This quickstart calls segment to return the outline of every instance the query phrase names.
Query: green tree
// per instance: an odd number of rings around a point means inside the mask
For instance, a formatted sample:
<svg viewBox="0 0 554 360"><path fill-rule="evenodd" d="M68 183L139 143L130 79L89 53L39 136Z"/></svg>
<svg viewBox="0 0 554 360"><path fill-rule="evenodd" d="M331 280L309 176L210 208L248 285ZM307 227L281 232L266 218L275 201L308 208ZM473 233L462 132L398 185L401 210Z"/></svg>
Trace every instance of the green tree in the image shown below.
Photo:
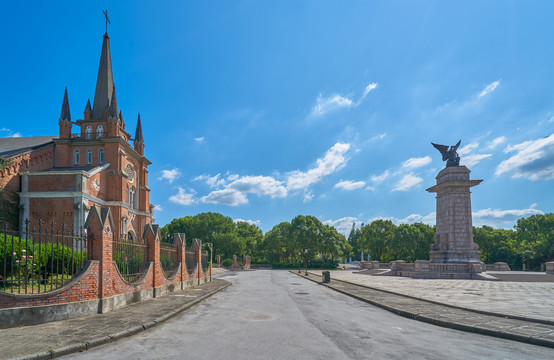
<svg viewBox="0 0 554 360"><path fill-rule="evenodd" d="M516 235L512 244L513 249L522 257L526 264L527 269L532 269L536 270L540 269L540 264L547 261L554 259L554 213L539 215L535 215L525 218L518 219L515 227Z"/></svg>
<svg viewBox="0 0 554 360"><path fill-rule="evenodd" d="M393 260L393 257L390 251L389 244L392 237L395 226L390 220L383 220L376 220L369 224L364 226L361 230L361 235L358 241L361 249L365 252L370 254L372 258L381 262L387 262Z"/></svg>

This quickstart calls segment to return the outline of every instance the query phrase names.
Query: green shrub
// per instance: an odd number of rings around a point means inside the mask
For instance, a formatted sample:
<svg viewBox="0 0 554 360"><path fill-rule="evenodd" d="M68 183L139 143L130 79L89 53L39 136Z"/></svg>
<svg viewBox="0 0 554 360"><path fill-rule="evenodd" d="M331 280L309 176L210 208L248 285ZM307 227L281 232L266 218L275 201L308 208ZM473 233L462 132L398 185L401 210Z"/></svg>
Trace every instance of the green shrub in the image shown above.
<svg viewBox="0 0 554 360"><path fill-rule="evenodd" d="M229 267L233 264L233 260L231 259L223 259L225 260L221 261L221 265L225 267Z"/></svg>

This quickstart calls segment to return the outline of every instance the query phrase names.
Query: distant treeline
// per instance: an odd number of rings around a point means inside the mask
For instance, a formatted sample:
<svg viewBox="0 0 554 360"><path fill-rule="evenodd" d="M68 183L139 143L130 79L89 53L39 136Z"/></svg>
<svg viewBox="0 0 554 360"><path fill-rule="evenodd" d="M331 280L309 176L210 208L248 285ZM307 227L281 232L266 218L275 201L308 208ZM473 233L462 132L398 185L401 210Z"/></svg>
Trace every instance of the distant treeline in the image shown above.
<svg viewBox="0 0 554 360"><path fill-rule="evenodd" d="M300 264L307 260L312 264L316 260L324 263L328 260L334 262L340 259L351 257L359 261L362 250L366 261L369 253L372 260L387 262L400 259L410 262L417 260L428 260L430 247L434 241L435 227L420 223L396 225L388 220L378 220L358 227L354 223L348 238L341 234L332 226L324 224L314 216L300 214L290 221L278 224L265 234L257 225L244 222L235 222L229 217L211 212L175 219L161 229L165 239L177 232L185 232L189 246L192 238L200 238L205 245L212 242L214 255L220 254L224 260L236 255L241 259L246 255L252 256L252 263L280 264ZM513 230L492 228L488 226L474 227L474 240L479 246L481 253L481 260L486 263L507 262L512 269L521 269L524 263L527 269L539 270L542 263L554 260L554 214L550 213L519 219Z"/></svg>

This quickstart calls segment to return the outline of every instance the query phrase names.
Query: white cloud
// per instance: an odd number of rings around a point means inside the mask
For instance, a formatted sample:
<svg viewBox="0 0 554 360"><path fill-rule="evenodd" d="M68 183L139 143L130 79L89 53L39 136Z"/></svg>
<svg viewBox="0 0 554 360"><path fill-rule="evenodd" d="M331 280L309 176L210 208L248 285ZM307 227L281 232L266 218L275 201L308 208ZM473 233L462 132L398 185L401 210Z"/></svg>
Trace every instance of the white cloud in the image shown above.
<svg viewBox="0 0 554 360"><path fill-rule="evenodd" d="M366 97L368 93L377 88L378 84L374 82L366 86L366 88L364 90L362 98L364 98Z"/></svg>
<svg viewBox="0 0 554 360"><path fill-rule="evenodd" d="M458 154L460 155L464 155L476 150L478 148L479 144L480 143L471 143L469 144L464 146L458 150L457 151Z"/></svg>
<svg viewBox="0 0 554 360"><path fill-rule="evenodd" d="M337 94L327 98L323 98L321 94L318 97L316 105L312 108L312 116L317 116L315 117L321 116L328 112L336 110L342 108L348 108L353 105L353 101L350 99Z"/></svg>
<svg viewBox="0 0 554 360"><path fill-rule="evenodd" d="M168 200L179 205L185 205L183 206L191 205L197 202L197 201L194 197L194 193L187 193L184 188L179 187L178 189L178 193L176 195L172 195Z"/></svg>
<svg viewBox="0 0 554 360"><path fill-rule="evenodd" d="M505 153L515 152L515 154L508 159L501 162L496 169L495 175L498 176L505 174L509 174L513 178L523 178L533 180L545 180L554 178L554 133L548 137L526 141L512 146L508 145L504 151Z"/></svg>
<svg viewBox="0 0 554 360"><path fill-rule="evenodd" d="M16 132L14 133L11 129L4 127L0 129L0 132L4 132L8 133L8 137L17 138L22 136L20 132Z"/></svg>
<svg viewBox="0 0 554 360"><path fill-rule="evenodd" d="M303 203L307 203L311 201L314 197L313 192L311 191L304 193Z"/></svg>
<svg viewBox="0 0 554 360"><path fill-rule="evenodd" d="M494 149L505 142L506 142L507 138L505 136L501 136L494 139L489 142L487 148L492 150L493 149Z"/></svg>
<svg viewBox="0 0 554 360"><path fill-rule="evenodd" d="M495 81L487 85L478 96L478 97L482 97L490 93L495 90L500 83L500 80L496 81Z"/></svg>
<svg viewBox="0 0 554 360"><path fill-rule="evenodd" d="M532 204L526 209L514 209L504 210L488 208L472 212L473 218L473 226L481 226L486 225L501 228L511 228L519 218L531 216L531 215L544 214L544 212L536 208L538 204Z"/></svg>
<svg viewBox="0 0 554 360"><path fill-rule="evenodd" d="M206 137L198 137L193 139L195 140L195 141L200 144L204 142L205 138Z"/></svg>
<svg viewBox="0 0 554 360"><path fill-rule="evenodd" d="M205 174L203 175L198 176L192 180L197 181L205 181L205 183L211 187L217 187L221 186L225 184L225 180L223 179L219 179L220 175L219 173L214 176L210 176Z"/></svg>
<svg viewBox="0 0 554 360"><path fill-rule="evenodd" d="M397 183L393 190L394 191L407 191L417 186L422 182L423 182L423 179L419 177L414 175L413 173L409 173L409 174L404 175Z"/></svg>
<svg viewBox="0 0 554 360"><path fill-rule="evenodd" d="M346 180L342 181L342 180L333 186L336 188L341 188L345 190L355 190L363 187L367 184L363 181L357 181L357 182L350 180Z"/></svg>
<svg viewBox="0 0 554 360"><path fill-rule="evenodd" d="M10 137L17 138L23 136L20 134L22 133L17 132L15 133Z"/></svg>
<svg viewBox="0 0 554 360"><path fill-rule="evenodd" d="M411 158L403 162L402 166L408 169L412 169L422 167L427 165L431 163L432 161L431 157L429 156L424 156L426 157L416 158Z"/></svg>
<svg viewBox="0 0 554 360"><path fill-rule="evenodd" d="M237 223L241 222L245 222L251 225L255 225L258 226L262 223L261 222L260 220L254 220L234 219L233 222Z"/></svg>
<svg viewBox="0 0 554 360"><path fill-rule="evenodd" d="M160 180L166 180L170 183L171 183L175 180L180 177L181 173L179 169L177 168L175 168L171 170L162 170L162 175L157 179Z"/></svg>
<svg viewBox="0 0 554 360"><path fill-rule="evenodd" d="M232 189L223 189L214 191L207 195L202 197L201 200L204 203L218 204L222 204L232 206L236 206L248 203L248 200L245 194L239 191Z"/></svg>
<svg viewBox="0 0 554 360"><path fill-rule="evenodd" d="M382 174L377 176L378 175L373 175L371 178L372 181L378 183L379 183L383 181L388 178L390 174L388 170L385 170Z"/></svg>
<svg viewBox="0 0 554 360"><path fill-rule="evenodd" d="M345 217L335 220L329 220L323 221L323 224L332 226L336 228L338 232L342 233L343 235L348 236L352 228L352 224L359 221L356 217Z"/></svg>
<svg viewBox="0 0 554 360"><path fill-rule="evenodd" d="M423 216L419 214L412 214L406 217L401 219L394 217L388 217L380 216L374 217L368 220L367 225L374 221L379 220L388 220L392 221L396 225L407 223L408 224L419 223L423 223L431 226L435 224L436 214L437 213L433 212Z"/></svg>
<svg viewBox="0 0 554 360"><path fill-rule="evenodd" d="M370 138L369 141L369 142L373 142L384 139L387 135L386 133L381 133L383 134L376 135Z"/></svg>
<svg viewBox="0 0 554 360"><path fill-rule="evenodd" d="M157 204L153 204L155 208L155 212L156 211L160 212L163 211L163 207L161 205Z"/></svg>
<svg viewBox="0 0 554 360"><path fill-rule="evenodd" d="M460 164L465 166L470 167L477 165L480 161L484 159L489 158L493 155L491 154L471 154L460 158Z"/></svg>
<svg viewBox="0 0 554 360"><path fill-rule="evenodd" d="M343 96L339 94L335 94L329 97L325 98L320 93L317 99L316 104L312 109L311 116L318 117L323 115L329 112L344 108L358 107L361 103L370 92L377 88L378 84L374 82L367 85L364 90L362 95L357 102L355 102L347 96Z"/></svg>
<svg viewBox="0 0 554 360"><path fill-rule="evenodd" d="M274 178L266 176L245 176L239 178L226 186L227 189L231 189L245 193L252 193L258 195L267 195L273 198L282 198L287 196L287 189L283 186L283 182L275 180Z"/></svg>
<svg viewBox="0 0 554 360"><path fill-rule="evenodd" d="M350 144L340 143L341 142L335 144L332 148L328 150L323 158L317 159L315 167L305 172L298 170L288 173L287 184L287 188L290 190L295 190L305 188L321 180L325 176L329 175L343 168L348 160L345 156L346 152L350 149Z"/></svg>

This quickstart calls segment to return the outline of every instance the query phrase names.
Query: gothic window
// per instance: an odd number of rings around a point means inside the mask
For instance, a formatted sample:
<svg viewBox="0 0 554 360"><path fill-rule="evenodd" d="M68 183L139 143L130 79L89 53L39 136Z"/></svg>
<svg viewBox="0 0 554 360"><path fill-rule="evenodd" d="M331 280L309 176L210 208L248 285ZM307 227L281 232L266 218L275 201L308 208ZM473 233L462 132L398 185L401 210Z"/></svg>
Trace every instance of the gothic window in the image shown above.
<svg viewBox="0 0 554 360"><path fill-rule="evenodd" d="M74 164L77 165L80 163L80 152L77 148L75 151L74 149L73 157L74 155L73 161L74 159Z"/></svg>
<svg viewBox="0 0 554 360"><path fill-rule="evenodd" d="M105 160L104 159L104 149L99 149L98 155L99 163L99 164L103 164Z"/></svg>
<svg viewBox="0 0 554 360"><path fill-rule="evenodd" d="M136 189L133 185L130 190L130 199L129 203L132 209L136 208L136 201L137 203L136 194Z"/></svg>
<svg viewBox="0 0 554 360"><path fill-rule="evenodd" d="M87 164L92 164L92 151L91 149L87 149Z"/></svg>
<svg viewBox="0 0 554 360"><path fill-rule="evenodd" d="M97 134L97 138L102 138L103 136L104 130L102 125L98 125L96 129Z"/></svg>
<svg viewBox="0 0 554 360"><path fill-rule="evenodd" d="M92 137L92 126L88 125L87 127L86 125L85 132L85 139L91 139Z"/></svg>

